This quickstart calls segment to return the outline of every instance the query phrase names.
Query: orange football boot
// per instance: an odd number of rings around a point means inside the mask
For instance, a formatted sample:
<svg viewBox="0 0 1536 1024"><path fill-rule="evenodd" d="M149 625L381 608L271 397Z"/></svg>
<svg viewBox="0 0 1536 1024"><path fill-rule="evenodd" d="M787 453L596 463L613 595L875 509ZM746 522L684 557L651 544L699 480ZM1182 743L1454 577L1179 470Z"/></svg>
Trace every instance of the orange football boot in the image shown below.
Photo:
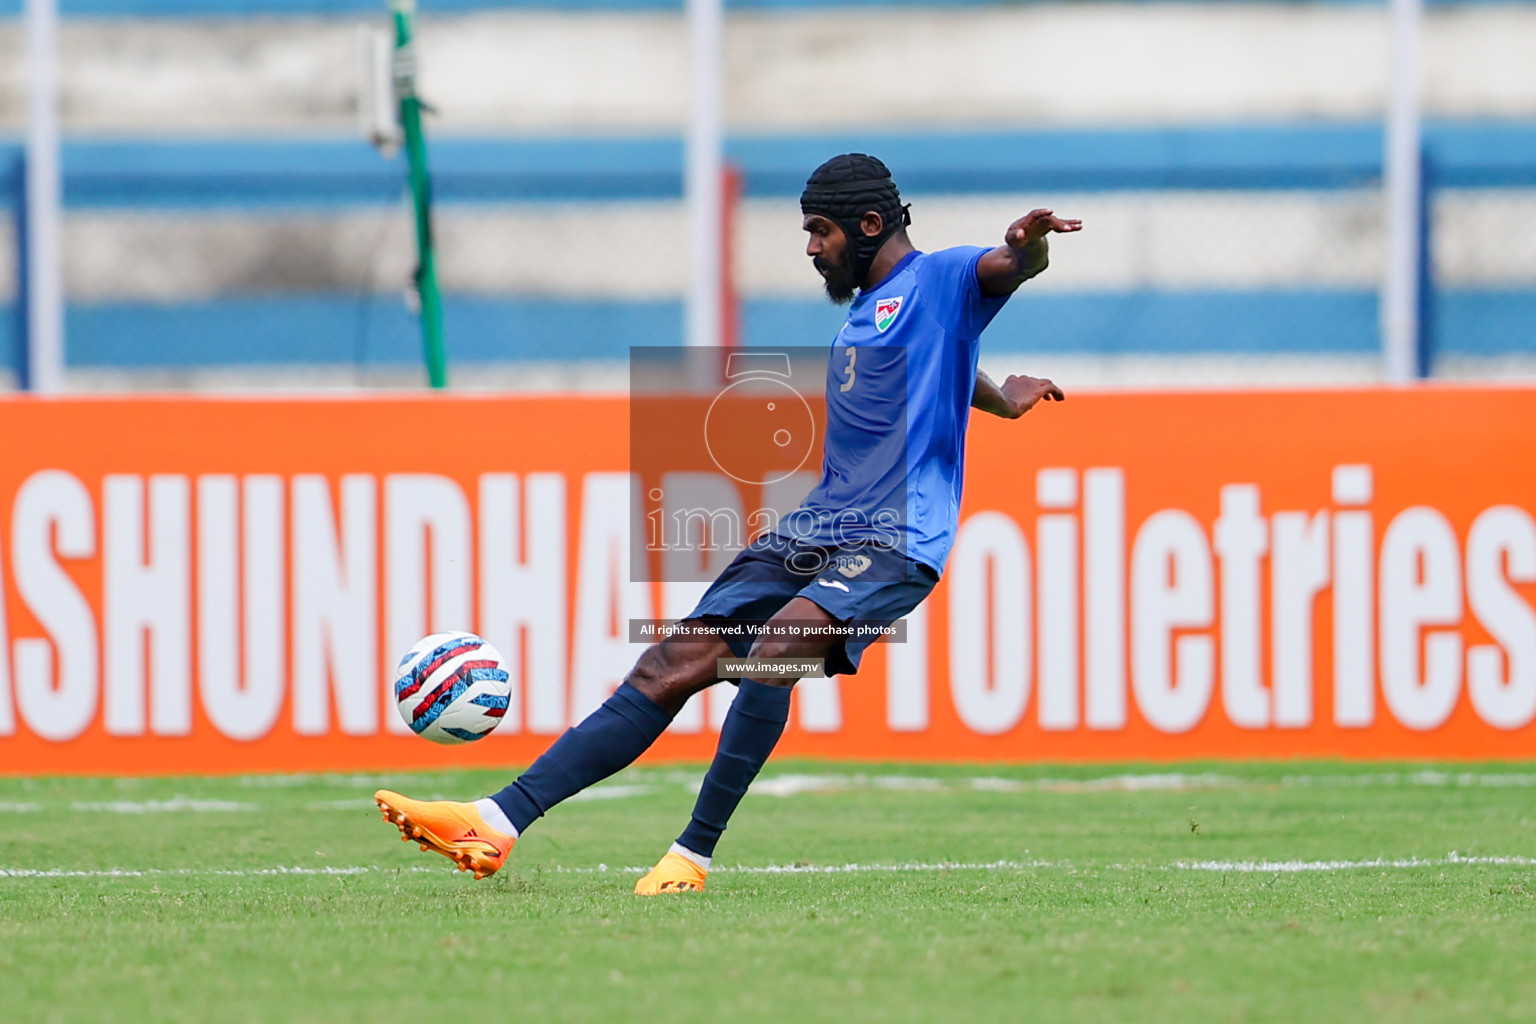
<svg viewBox="0 0 1536 1024"><path fill-rule="evenodd" d="M704 891L707 871L687 858L670 850L648 873L638 880L634 891L636 895L651 896L665 893L698 892Z"/></svg>
<svg viewBox="0 0 1536 1024"><path fill-rule="evenodd" d="M417 841L423 851L434 850L455 861L460 870L472 871L476 879L482 879L494 873L503 865L516 839L487 825L472 803L415 800L387 790L378 790L373 797L386 821L396 825L402 833L402 841Z"/></svg>

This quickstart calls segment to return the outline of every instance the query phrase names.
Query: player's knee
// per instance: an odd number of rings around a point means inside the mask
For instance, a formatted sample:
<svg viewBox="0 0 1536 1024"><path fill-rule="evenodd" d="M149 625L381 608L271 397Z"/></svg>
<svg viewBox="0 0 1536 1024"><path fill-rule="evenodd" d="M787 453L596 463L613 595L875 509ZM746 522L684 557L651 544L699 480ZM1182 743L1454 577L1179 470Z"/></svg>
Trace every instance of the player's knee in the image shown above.
<svg viewBox="0 0 1536 1024"><path fill-rule="evenodd" d="M691 696L715 680L709 666L694 665L695 659L679 658L664 645L654 645L646 650L625 678L625 682L662 707L675 711Z"/></svg>
<svg viewBox="0 0 1536 1024"><path fill-rule="evenodd" d="M675 686L679 675L677 668L662 652L659 645L648 648L625 677L625 682L649 696L655 691L665 690Z"/></svg>
<svg viewBox="0 0 1536 1024"><path fill-rule="evenodd" d="M817 657L824 655L826 645L818 641L808 641L801 639L775 637L758 639L752 647L749 656L753 658L774 659Z"/></svg>

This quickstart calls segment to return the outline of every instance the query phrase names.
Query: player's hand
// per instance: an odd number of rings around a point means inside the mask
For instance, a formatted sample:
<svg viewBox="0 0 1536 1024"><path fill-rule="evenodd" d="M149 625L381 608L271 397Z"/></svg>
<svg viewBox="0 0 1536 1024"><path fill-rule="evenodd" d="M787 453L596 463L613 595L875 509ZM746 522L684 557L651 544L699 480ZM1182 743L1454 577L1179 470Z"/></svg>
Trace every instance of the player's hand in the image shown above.
<svg viewBox="0 0 1536 1024"><path fill-rule="evenodd" d="M1051 209L1036 209L1013 223L1005 233L1005 242L1010 248L1018 249L1038 240L1053 232L1062 233L1069 233L1081 230L1082 224L1081 220L1058 218Z"/></svg>
<svg viewBox="0 0 1536 1024"><path fill-rule="evenodd" d="M1048 379L1031 377L1024 375L1010 375L1002 384L1000 390L1012 408L1014 419L1023 415L1041 401L1065 401L1065 396L1062 390Z"/></svg>

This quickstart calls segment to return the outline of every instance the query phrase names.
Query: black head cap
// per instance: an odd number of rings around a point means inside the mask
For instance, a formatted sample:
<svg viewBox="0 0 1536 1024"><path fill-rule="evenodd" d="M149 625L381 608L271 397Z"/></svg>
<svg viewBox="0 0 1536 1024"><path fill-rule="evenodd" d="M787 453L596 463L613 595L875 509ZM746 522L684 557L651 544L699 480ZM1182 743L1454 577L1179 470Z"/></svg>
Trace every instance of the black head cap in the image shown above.
<svg viewBox="0 0 1536 1024"><path fill-rule="evenodd" d="M912 221L907 207L901 203L899 192L886 165L875 157L860 153L849 153L834 157L818 167L808 180L801 197L802 214L824 216L838 224L853 247L855 280L862 285L877 253L888 239ZM864 235L860 225L862 217L869 211L879 212L884 226L880 234L872 237Z"/></svg>

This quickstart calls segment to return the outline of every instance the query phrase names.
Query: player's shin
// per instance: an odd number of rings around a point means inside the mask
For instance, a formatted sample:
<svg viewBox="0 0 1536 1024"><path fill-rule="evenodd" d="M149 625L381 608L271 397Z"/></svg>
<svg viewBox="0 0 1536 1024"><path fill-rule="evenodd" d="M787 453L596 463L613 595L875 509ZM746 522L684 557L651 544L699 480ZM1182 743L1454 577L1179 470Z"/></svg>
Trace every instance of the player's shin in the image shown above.
<svg viewBox="0 0 1536 1024"><path fill-rule="evenodd" d="M743 680L723 724L716 754L703 782L689 825L678 839L678 845L702 858L710 858L732 814L777 743L786 725L789 712L791 690L789 686L773 686L751 680Z"/></svg>
<svg viewBox="0 0 1536 1024"><path fill-rule="evenodd" d="M674 716L626 682L600 707L579 724L568 730L511 785L489 798L500 807L519 834L556 804L629 765L661 735Z"/></svg>

